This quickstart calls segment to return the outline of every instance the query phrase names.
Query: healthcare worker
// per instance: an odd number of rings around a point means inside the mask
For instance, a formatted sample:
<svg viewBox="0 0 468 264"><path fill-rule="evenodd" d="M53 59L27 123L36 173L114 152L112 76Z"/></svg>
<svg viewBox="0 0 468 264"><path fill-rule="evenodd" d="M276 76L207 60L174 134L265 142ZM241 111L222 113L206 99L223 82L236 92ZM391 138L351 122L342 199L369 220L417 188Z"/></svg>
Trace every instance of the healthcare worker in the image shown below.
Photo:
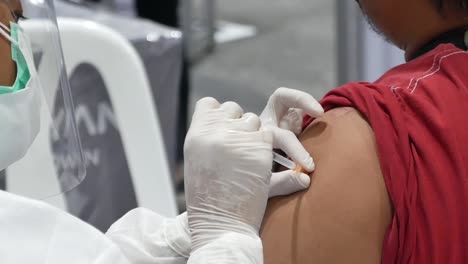
<svg viewBox="0 0 468 264"><path fill-rule="evenodd" d="M307 175L289 171L271 174L272 148L280 148L299 164L310 171L314 170L313 160L300 144L295 135L301 128L303 111L312 116L320 116L324 111L313 97L302 92L283 88L273 94L260 118L251 113L244 114L240 106L231 102L221 104L211 97L198 101L185 146L185 166L188 213L170 220L146 209L135 209L116 222L105 235L76 218L44 202L54 198L58 194L76 187L84 178L85 172L78 134L74 118L72 98L64 66L57 25L52 0L32 0L18 1L0 0L0 83L0 118L2 125L0 132L0 169L7 171L6 191L0 191L0 258L2 263L100 263L262 263L262 245L258 234L268 197L287 194L306 188L311 183ZM31 41L18 22L23 15L22 6L31 20L26 24L32 36ZM67 157L68 166L51 163L58 153ZM61 186L42 184L48 177L57 177ZM38 72L33 60L40 56ZM51 149L49 141L55 142Z"/></svg>

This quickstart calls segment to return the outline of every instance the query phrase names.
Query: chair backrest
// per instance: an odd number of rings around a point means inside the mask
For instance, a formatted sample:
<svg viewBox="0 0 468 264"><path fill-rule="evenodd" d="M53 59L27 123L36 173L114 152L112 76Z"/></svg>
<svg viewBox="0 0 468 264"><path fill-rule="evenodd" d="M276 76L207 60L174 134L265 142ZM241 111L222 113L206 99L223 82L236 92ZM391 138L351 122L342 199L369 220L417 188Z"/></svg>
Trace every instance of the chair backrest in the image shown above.
<svg viewBox="0 0 468 264"><path fill-rule="evenodd" d="M175 216L177 212L175 194L164 145L161 127L154 103L150 86L142 60L131 43L120 34L108 27L85 20L62 18L59 22L67 72L72 73L77 66L84 63L89 63L98 69L106 85L115 114L125 151L137 198L138 205L154 210L166 216Z"/></svg>
<svg viewBox="0 0 468 264"><path fill-rule="evenodd" d="M80 64L86 63L95 67L100 73L108 91L121 137L134 187L138 205L150 209L167 216L176 216L177 210L175 194L166 154L159 120L150 87L142 61L131 43L121 35L108 27L87 20L60 18L59 23L67 73L71 74ZM28 32L34 39L34 32Z"/></svg>

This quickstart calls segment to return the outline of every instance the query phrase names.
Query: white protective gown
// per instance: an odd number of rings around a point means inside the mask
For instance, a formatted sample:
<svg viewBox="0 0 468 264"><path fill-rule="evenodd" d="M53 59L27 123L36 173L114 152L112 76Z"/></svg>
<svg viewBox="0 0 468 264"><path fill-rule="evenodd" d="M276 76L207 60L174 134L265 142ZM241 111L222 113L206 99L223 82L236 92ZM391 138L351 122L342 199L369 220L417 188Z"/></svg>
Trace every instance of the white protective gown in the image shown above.
<svg viewBox="0 0 468 264"><path fill-rule="evenodd" d="M73 216L61 210L39 201L29 199L0 191L0 258L2 264L29 264L33 263L62 264L128 264L153 263L170 264L189 263L193 264L206 263L263 263L261 239L235 234L229 235L212 244L199 250L188 259L190 252L190 239L184 214L173 219L168 219L146 209L135 209L114 224L105 235L96 229Z"/></svg>

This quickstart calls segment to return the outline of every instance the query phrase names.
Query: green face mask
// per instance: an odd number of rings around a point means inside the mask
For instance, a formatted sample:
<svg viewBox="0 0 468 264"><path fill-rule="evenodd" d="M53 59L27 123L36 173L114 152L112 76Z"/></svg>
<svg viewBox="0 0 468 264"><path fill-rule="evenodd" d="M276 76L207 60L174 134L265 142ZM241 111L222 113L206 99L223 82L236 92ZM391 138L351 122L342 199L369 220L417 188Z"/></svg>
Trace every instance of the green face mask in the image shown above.
<svg viewBox="0 0 468 264"><path fill-rule="evenodd" d="M31 77L29 69L25 58L22 52L19 47L18 42L18 31L22 30L18 24L12 22L10 23L11 37L15 42L12 42L11 46L12 52L12 60L16 62L17 68L17 73L15 81L12 87L4 86L0 86L0 94L12 93L20 90L25 88ZM4 30L3 27L0 30Z"/></svg>

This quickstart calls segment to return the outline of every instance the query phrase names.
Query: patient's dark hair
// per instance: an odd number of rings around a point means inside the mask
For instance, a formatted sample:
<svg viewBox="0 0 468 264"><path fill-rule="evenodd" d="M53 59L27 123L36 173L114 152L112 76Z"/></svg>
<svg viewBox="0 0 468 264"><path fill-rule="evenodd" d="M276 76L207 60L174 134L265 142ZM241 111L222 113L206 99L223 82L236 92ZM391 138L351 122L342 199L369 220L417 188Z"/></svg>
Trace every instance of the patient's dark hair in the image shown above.
<svg viewBox="0 0 468 264"><path fill-rule="evenodd" d="M446 8L452 9L452 10L461 12L467 16L468 16L468 0L431 0L436 6L441 11Z"/></svg>

